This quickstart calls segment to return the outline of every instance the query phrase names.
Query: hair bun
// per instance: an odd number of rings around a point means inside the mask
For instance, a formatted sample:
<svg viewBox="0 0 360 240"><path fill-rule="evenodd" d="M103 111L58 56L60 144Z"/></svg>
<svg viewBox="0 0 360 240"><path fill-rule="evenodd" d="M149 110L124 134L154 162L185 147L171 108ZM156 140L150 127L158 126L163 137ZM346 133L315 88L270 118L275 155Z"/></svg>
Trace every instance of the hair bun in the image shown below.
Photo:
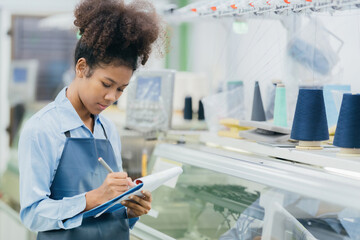
<svg viewBox="0 0 360 240"><path fill-rule="evenodd" d="M153 5L149 2L145 0L137 0L125 5L123 0L83 0L76 8L74 13L75 17L74 23L79 29L81 37L80 41L93 51L93 56L101 58L105 58L114 51L120 51L131 52L137 55L141 64L145 64L148 59L151 52L151 47L161 33L161 27L160 20Z"/></svg>

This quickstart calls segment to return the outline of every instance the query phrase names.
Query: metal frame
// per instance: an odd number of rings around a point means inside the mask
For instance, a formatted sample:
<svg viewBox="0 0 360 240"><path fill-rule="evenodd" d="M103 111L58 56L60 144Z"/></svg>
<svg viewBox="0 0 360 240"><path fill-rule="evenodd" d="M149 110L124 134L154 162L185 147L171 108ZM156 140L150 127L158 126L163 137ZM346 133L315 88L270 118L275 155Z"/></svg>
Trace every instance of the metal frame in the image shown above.
<svg viewBox="0 0 360 240"><path fill-rule="evenodd" d="M179 19L190 19L200 17L214 17L218 18L225 17L237 17L251 14L256 15L260 15L264 13L268 13L281 14L290 11L294 13L299 13L309 9L308 13L322 11L332 11L341 10L345 8L355 8L359 7L360 1L358 0L305 0L291 1L281 0L277 1L273 4L267 3L270 1L260 0L249 1L249 4L239 1L230 1L220 0L212 1L204 0L193 3L174 11L167 16L173 16Z"/></svg>

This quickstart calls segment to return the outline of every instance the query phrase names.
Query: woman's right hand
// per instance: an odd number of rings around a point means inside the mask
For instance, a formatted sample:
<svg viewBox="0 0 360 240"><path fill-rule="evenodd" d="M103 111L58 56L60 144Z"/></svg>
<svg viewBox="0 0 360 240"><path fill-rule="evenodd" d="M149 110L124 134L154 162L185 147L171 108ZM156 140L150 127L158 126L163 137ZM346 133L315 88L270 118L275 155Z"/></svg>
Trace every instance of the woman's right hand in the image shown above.
<svg viewBox="0 0 360 240"><path fill-rule="evenodd" d="M133 185L131 178L129 178L126 172L114 172L108 174L102 185L98 188L91 191L87 192L85 196L86 198L86 208L83 210L87 211L125 192L130 188L128 187Z"/></svg>

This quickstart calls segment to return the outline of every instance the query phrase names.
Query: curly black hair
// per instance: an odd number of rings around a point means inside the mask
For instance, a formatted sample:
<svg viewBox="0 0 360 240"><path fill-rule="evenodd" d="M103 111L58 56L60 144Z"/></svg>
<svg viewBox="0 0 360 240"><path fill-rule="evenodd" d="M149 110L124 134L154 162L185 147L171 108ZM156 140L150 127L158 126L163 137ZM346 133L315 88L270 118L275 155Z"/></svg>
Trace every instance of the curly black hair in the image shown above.
<svg viewBox="0 0 360 240"><path fill-rule="evenodd" d="M160 20L152 4L144 0L136 0L129 4L125 4L123 0L83 0L76 8L74 13L75 17L74 25L79 28L81 37L76 45L75 54L75 65L80 58L85 58L89 67L88 78L92 73L92 69L102 64L110 64L126 66L135 71L141 63L143 66L147 61L151 52L153 44L161 34L162 30Z"/></svg>

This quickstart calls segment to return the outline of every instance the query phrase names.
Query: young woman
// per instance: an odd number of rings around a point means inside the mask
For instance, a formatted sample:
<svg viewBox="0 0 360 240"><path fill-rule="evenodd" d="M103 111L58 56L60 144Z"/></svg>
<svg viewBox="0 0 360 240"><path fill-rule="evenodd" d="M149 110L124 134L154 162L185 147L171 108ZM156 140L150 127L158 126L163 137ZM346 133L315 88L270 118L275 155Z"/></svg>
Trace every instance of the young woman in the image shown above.
<svg viewBox="0 0 360 240"><path fill-rule="evenodd" d="M29 229L38 232L38 239L71 239L76 240L87 239L129 239L129 228L133 227L139 216L147 213L151 207L151 193L143 192L144 197L132 196L132 201L122 202L126 208L110 213L106 213L98 218L83 218L83 213L125 192L132 184L126 173L122 171L121 143L115 126L99 113L118 100L128 83L133 73L140 64L144 65L147 61L153 44L161 32L159 20L152 5L144 1L137 1L128 5L120 0L84 0L75 9L75 24L79 29L81 36L75 50L75 78L71 84L60 92L54 101L38 112L26 123L22 132L19 144L20 189L21 205L20 218ZM101 156L115 172L110 174L97 160Z"/></svg>

